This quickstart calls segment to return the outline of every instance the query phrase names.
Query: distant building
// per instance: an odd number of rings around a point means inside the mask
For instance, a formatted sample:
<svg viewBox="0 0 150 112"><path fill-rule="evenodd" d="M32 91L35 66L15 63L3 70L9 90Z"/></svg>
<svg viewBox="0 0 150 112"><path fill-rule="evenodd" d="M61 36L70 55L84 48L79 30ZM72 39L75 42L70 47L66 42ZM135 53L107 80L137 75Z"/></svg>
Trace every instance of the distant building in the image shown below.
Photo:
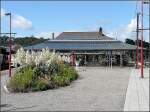
<svg viewBox="0 0 150 112"><path fill-rule="evenodd" d="M44 48L48 48L52 51L54 51L59 54L69 56L74 58L74 60L80 61L80 65L103 65L107 66L116 65L120 65L120 66L128 64L129 60L134 61L136 57L136 46L127 44L120 41L107 36L103 33L102 28L100 28L98 32L64 32L62 33L54 39L47 41L43 43L31 46L25 47L25 49L29 49L40 50ZM132 56L131 54L132 52Z"/></svg>

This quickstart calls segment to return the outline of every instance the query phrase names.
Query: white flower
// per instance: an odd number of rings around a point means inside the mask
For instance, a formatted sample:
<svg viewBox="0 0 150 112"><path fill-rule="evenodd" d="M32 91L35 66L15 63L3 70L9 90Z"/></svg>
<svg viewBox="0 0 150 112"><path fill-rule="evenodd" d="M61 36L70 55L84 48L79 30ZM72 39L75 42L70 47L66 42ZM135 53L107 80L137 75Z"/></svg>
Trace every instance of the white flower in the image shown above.
<svg viewBox="0 0 150 112"><path fill-rule="evenodd" d="M26 58L26 54L23 48L20 48L17 52L15 56L13 57L17 58L13 60L17 60L15 61L21 65L25 64Z"/></svg>
<svg viewBox="0 0 150 112"><path fill-rule="evenodd" d="M64 55L61 57L64 62L65 60L65 56Z"/></svg>
<svg viewBox="0 0 150 112"><path fill-rule="evenodd" d="M26 53L26 62L25 60L26 64L31 65L32 63L32 56L29 52L28 50Z"/></svg>
<svg viewBox="0 0 150 112"><path fill-rule="evenodd" d="M69 56L68 55L67 62L70 63L71 61L71 60Z"/></svg>
<svg viewBox="0 0 150 112"><path fill-rule="evenodd" d="M16 57L15 56L14 54L12 57L11 63L12 62L14 67L16 67L18 62Z"/></svg>
<svg viewBox="0 0 150 112"><path fill-rule="evenodd" d="M48 65L49 67L52 62L52 59L49 59L46 63L47 67Z"/></svg>
<svg viewBox="0 0 150 112"><path fill-rule="evenodd" d="M49 49L48 48L44 49L42 49L42 52L38 52L30 51L32 52L26 51L25 52L23 48L20 48L17 52L12 59L12 60L14 64L18 64L22 65L26 64L30 65L33 64L37 66L40 64L43 64L48 66L54 61L56 62L63 61L67 63L70 63L70 57L68 56L62 56L61 58L61 56L49 51Z"/></svg>
<svg viewBox="0 0 150 112"><path fill-rule="evenodd" d="M41 61L38 56L36 56L34 61L36 66L38 66L41 62Z"/></svg>
<svg viewBox="0 0 150 112"><path fill-rule="evenodd" d="M58 59L58 60L62 60L61 56L59 54Z"/></svg>

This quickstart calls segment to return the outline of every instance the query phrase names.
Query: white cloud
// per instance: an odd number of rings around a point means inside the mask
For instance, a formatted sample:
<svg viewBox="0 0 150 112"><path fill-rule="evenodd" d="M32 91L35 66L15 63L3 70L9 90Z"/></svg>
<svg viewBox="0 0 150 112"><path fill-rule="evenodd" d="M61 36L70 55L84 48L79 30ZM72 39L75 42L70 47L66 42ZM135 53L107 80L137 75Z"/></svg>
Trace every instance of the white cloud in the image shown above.
<svg viewBox="0 0 150 112"><path fill-rule="evenodd" d="M32 22L28 20L22 16L18 15L14 15L12 21L12 26L15 28L19 28L25 30L33 28L32 27Z"/></svg>
<svg viewBox="0 0 150 112"><path fill-rule="evenodd" d="M123 27L119 27L119 28L109 32L108 35L113 37L116 38L116 36L118 40L125 41L126 38L129 38L135 40L136 38L136 34L135 30L136 32L137 23L136 18L135 18L131 20L129 24L128 24ZM149 41L149 33L148 35L149 31L144 31L144 39L145 41ZM139 23L139 28L141 28L141 23ZM141 35L139 32L139 39Z"/></svg>
<svg viewBox="0 0 150 112"><path fill-rule="evenodd" d="M149 31L147 29L144 34L144 40L148 42L150 41L149 35Z"/></svg>
<svg viewBox="0 0 150 112"><path fill-rule="evenodd" d="M126 38L135 39L136 23L137 25L136 20L136 18L135 18L131 20L130 23L124 26L117 28L112 31L111 30L108 34L107 32L108 36L110 36L116 38L119 40L124 41Z"/></svg>
<svg viewBox="0 0 150 112"><path fill-rule="evenodd" d="M0 16L1 18L4 17L6 11L2 8L1 9Z"/></svg>
<svg viewBox="0 0 150 112"><path fill-rule="evenodd" d="M47 32L42 32L36 35L35 36L35 37L40 38L42 37L46 39L52 39L52 34L53 32L49 32L51 31ZM54 39L55 38L62 32L54 32Z"/></svg>
<svg viewBox="0 0 150 112"><path fill-rule="evenodd" d="M32 28L32 22L29 20L20 15L14 14L13 12L12 17L12 27L20 29L27 30ZM4 17L4 16L7 11L5 9L1 8L1 16L0 14L1 18Z"/></svg>
<svg viewBox="0 0 150 112"><path fill-rule="evenodd" d="M133 18L129 24L128 24L126 28L127 32L133 32L131 31L136 30L136 24L137 26L136 19L135 17L134 20Z"/></svg>

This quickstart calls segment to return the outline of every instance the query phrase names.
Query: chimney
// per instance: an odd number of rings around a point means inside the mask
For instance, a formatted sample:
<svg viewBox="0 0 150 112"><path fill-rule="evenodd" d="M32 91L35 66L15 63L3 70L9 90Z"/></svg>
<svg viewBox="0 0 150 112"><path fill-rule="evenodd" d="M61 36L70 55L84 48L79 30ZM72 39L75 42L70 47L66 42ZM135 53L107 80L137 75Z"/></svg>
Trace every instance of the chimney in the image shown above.
<svg viewBox="0 0 150 112"><path fill-rule="evenodd" d="M100 27L99 30L99 35L103 35L102 27Z"/></svg>
<svg viewBox="0 0 150 112"><path fill-rule="evenodd" d="M54 40L54 33L52 33L52 40Z"/></svg>

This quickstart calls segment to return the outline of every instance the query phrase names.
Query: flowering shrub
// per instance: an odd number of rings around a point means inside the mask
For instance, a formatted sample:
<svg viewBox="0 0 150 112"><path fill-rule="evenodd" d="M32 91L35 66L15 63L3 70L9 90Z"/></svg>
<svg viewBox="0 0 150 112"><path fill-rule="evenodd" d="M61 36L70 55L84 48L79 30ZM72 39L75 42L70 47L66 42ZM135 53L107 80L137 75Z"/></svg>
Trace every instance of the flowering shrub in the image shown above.
<svg viewBox="0 0 150 112"><path fill-rule="evenodd" d="M71 61L70 62L70 57L68 56L62 56L62 57L49 51L49 49L48 48L44 49L43 48L41 52L35 52L33 51L29 52L28 50L26 51L25 52L23 48L20 48L17 52L12 58L12 63L13 61L14 65L20 64L18 65L36 65L36 66L40 65L40 64L49 66L51 63L51 62L55 61L57 62L62 61L66 63L70 63Z"/></svg>
<svg viewBox="0 0 150 112"><path fill-rule="evenodd" d="M13 58L12 56L12 62L15 64L13 65L21 64L19 65L24 65L26 60L26 53L23 48L20 48L17 52Z"/></svg>
<svg viewBox="0 0 150 112"><path fill-rule="evenodd" d="M70 58L66 56L62 56L62 57L56 54L50 52L49 49L42 49L42 51L40 52L28 51L24 51L24 49L22 48L18 50L16 54L13 58L13 61L14 65L18 65L17 64L21 65L20 69L16 72L16 74L12 77L7 85L10 91L15 92L22 92L35 91L51 89L62 86L66 86L70 84L73 80L77 79L78 75L75 69L69 65L70 61Z"/></svg>

